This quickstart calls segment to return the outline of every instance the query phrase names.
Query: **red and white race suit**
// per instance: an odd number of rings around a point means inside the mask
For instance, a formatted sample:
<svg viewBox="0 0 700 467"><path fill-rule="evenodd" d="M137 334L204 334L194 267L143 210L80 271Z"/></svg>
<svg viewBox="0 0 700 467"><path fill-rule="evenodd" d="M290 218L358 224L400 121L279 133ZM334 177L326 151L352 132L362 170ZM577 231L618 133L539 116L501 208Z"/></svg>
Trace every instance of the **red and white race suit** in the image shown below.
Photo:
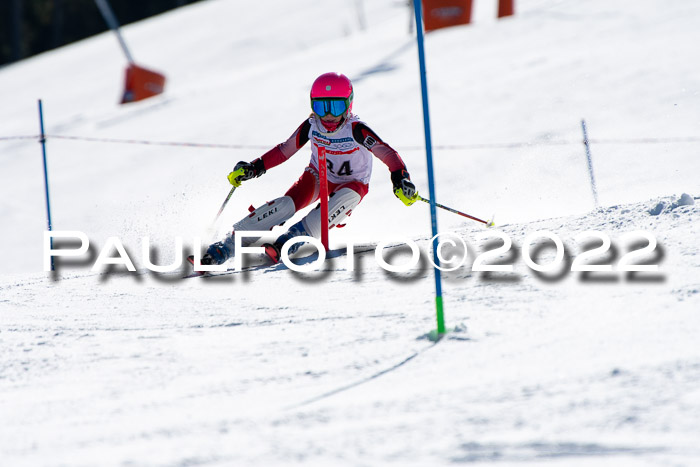
<svg viewBox="0 0 700 467"><path fill-rule="evenodd" d="M329 188L333 185L340 186L351 183L362 197L366 194L371 176L373 155L382 161L392 171L405 169L405 165L398 153L385 142L355 115L351 114L345 124L333 134L328 134L314 116L303 122L286 142L279 144L261 157L266 170L281 164L300 150L307 142L311 141L311 158L309 167L316 175L318 172L318 149L321 145L326 148ZM301 208L294 200L298 210Z"/></svg>
<svg viewBox="0 0 700 467"><path fill-rule="evenodd" d="M330 225L336 225L346 217L368 192L372 169L373 155L382 161L388 168L390 172L406 169L404 162L396 151L387 144L356 115L351 114L343 125L335 132L329 134L313 115L302 123L286 141L274 147L260 158L266 171L286 161L300 150L307 142L311 142L311 158L310 163L301 176L284 195L260 207L234 225L234 230L267 230L288 220L297 211L313 203L319 196L318 159L318 147L326 147L328 189L330 196L344 189L350 189L358 195L353 203L346 194L335 199L346 199L344 214L336 217ZM314 219L306 230L315 232L316 228ZM328 212L334 207L332 202ZM272 206L277 206L273 214Z"/></svg>

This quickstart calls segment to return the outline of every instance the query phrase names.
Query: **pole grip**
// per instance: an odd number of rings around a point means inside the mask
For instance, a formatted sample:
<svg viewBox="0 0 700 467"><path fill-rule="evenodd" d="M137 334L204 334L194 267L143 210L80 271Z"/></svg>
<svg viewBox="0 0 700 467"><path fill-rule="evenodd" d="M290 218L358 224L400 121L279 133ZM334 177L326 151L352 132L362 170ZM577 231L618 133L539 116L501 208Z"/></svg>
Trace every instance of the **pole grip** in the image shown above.
<svg viewBox="0 0 700 467"><path fill-rule="evenodd" d="M328 203L328 191L327 172L326 151L326 147L318 146L319 177L320 191L319 189L321 216L321 241L326 251L329 251L329 226Z"/></svg>

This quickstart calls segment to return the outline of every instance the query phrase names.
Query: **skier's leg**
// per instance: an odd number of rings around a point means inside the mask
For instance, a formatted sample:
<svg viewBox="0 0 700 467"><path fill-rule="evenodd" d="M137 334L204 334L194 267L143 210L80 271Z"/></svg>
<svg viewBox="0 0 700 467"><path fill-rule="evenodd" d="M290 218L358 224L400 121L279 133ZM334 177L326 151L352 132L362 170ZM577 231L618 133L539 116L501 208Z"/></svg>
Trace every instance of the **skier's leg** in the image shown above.
<svg viewBox="0 0 700 467"><path fill-rule="evenodd" d="M341 223L360 202L363 196L367 191L366 185L358 183L359 187L352 184L344 185L340 187L329 196L329 229ZM319 205L300 221L292 226L286 233L282 235L272 244L265 244L266 251L268 255L273 261L278 262L280 257L281 248L289 239L299 236L310 236L316 238L321 238L321 210ZM302 243L295 243L288 252L292 253L296 252Z"/></svg>
<svg viewBox="0 0 700 467"><path fill-rule="evenodd" d="M358 192L349 187L343 187L329 195L328 207L329 229L341 223L361 201L362 197ZM320 205L308 213L301 221L305 230L310 237L321 238L321 210Z"/></svg>
<svg viewBox="0 0 700 467"><path fill-rule="evenodd" d="M290 188L285 195L259 207L233 225L233 230L223 240L210 245L202 260L202 264L222 264L234 255L234 236L236 231L263 230L271 230L274 226L282 224L294 215L296 211L309 205L318 195L318 177L313 169L308 167L297 181ZM250 237L245 237L242 241L242 246L253 244L257 239Z"/></svg>
<svg viewBox="0 0 700 467"><path fill-rule="evenodd" d="M202 264L222 264L234 255L234 236L236 231L261 230L259 231L270 230L275 226L283 224L287 220L293 216L296 211L292 198L288 196L282 196L259 207L233 225L233 231L227 234L224 239L209 246L206 253L202 259ZM254 237L246 237L242 239L242 243L245 247L256 241Z"/></svg>
<svg viewBox="0 0 700 467"><path fill-rule="evenodd" d="M309 206L312 202L318 198L319 194L319 177L316 169L311 166L308 166L297 181L289 188L285 195L291 197L293 200L297 211Z"/></svg>

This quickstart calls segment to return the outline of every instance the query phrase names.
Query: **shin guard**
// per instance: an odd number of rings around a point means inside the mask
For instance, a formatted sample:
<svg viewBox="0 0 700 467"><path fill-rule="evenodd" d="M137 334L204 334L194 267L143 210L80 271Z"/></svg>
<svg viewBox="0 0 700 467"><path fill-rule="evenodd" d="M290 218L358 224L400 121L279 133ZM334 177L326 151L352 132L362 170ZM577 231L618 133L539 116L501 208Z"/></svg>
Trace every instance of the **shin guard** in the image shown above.
<svg viewBox="0 0 700 467"><path fill-rule="evenodd" d="M329 212L329 229L341 223L359 203L362 197L355 191L349 188L341 188L340 190L332 194L329 198L328 208ZM314 209L302 220L304 228L309 235L316 238L321 238L321 210L319 205Z"/></svg>
<svg viewBox="0 0 700 467"><path fill-rule="evenodd" d="M291 197L287 196L283 196L267 203L254 210L250 214L233 225L234 232L237 231L260 230L258 231L270 230L277 225L280 225L292 217L296 212L294 203Z"/></svg>

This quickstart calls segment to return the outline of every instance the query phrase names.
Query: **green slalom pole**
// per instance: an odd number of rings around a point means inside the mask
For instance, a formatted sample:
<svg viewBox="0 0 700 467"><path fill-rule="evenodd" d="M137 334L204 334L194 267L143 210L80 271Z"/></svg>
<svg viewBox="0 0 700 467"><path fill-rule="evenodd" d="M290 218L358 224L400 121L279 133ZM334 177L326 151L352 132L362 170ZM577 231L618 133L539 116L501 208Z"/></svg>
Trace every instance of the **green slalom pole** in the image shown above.
<svg viewBox="0 0 700 467"><path fill-rule="evenodd" d="M424 123L426 147L427 168L430 202L431 223L433 238L433 253L436 299L437 333L436 340L443 336L446 332L444 317L441 277L439 266L438 249L438 242L437 213L435 201L435 187L433 170L432 149L430 126L426 72L421 4L420 0L413 0L415 16L420 70Z"/></svg>

